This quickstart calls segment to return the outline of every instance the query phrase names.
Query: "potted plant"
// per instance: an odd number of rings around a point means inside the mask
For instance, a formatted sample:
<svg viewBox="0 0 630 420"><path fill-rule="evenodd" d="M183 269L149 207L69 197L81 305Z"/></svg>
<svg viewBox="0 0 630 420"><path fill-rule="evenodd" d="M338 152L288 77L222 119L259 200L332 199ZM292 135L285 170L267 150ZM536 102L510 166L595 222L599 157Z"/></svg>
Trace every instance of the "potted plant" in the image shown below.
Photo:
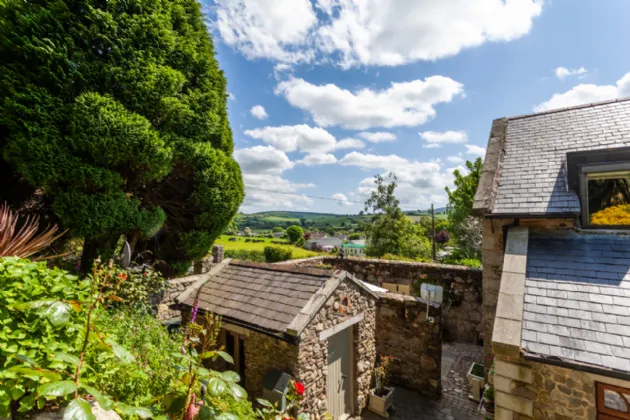
<svg viewBox="0 0 630 420"><path fill-rule="evenodd" d="M375 386L370 393L369 404L368 409L373 412L385 418L389 418L388 410L393 404L394 387L389 386L390 373L390 369L393 358L392 356L379 355L379 358L377 366L374 370Z"/></svg>

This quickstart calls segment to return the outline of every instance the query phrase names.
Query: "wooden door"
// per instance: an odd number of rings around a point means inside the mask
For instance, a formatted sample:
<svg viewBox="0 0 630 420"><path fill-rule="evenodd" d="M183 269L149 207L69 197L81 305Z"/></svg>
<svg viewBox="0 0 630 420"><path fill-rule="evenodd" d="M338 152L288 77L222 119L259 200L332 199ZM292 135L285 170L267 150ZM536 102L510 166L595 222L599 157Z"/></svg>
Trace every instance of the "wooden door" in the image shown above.
<svg viewBox="0 0 630 420"><path fill-rule="evenodd" d="M351 412L352 385L351 376L351 359L353 343L352 330L351 326L328 338L328 356L327 379L327 409L334 420L347 417Z"/></svg>

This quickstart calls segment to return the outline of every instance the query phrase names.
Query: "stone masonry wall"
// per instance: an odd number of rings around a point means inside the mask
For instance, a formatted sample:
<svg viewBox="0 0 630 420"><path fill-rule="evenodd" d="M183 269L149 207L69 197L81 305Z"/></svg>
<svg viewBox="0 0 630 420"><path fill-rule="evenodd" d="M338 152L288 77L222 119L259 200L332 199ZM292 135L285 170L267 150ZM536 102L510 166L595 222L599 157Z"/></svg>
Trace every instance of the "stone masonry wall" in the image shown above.
<svg viewBox="0 0 630 420"><path fill-rule="evenodd" d="M504 240L503 227L513 224L515 219L484 219L483 224L482 254L483 280L482 300L483 304L483 319L484 353L486 362L492 355L491 343L501 278L503 266L504 246ZM570 229L574 227L574 219L521 219L518 224L530 227L530 233L537 230Z"/></svg>
<svg viewBox="0 0 630 420"><path fill-rule="evenodd" d="M175 298L181 294L187 288L195 282L198 278L191 279L186 277L176 279L168 280L167 281L166 289L158 296L153 297L152 300L157 303L158 318L161 320L166 320L180 316L180 310L171 310L168 306L175 303Z"/></svg>
<svg viewBox="0 0 630 420"><path fill-rule="evenodd" d="M308 259L288 261L283 264L306 266L328 265L339 269L343 268L360 279L376 285L388 283L418 286L422 283L432 283L444 286L445 303L450 290L452 305L445 304L442 322L445 340L462 342L477 343L483 330L482 289L482 270L469 267L428 263L420 263L350 257L346 258L342 268L339 259L328 257L317 257ZM412 293L416 295L416 290L412 287Z"/></svg>
<svg viewBox="0 0 630 420"><path fill-rule="evenodd" d="M421 393L434 398L440 397L441 389L441 360L442 356L441 335L441 309L430 306L429 315L434 321L427 321L426 305L411 297L392 293L381 295L378 304L376 327L376 348L378 353L393 356L392 369L392 383Z"/></svg>
<svg viewBox="0 0 630 420"><path fill-rule="evenodd" d="M306 328L300 336L297 377L305 384L305 391L303 409L311 415L316 420L325 418L326 407L327 365L328 352L327 340L320 341L319 333L362 313L364 314L364 319L353 326L354 348L354 375L352 379L354 392L357 397L353 403L356 415L367 405L369 391L372 379L372 370L376 356L375 342L376 314L375 299L359 288L352 282L345 280L337 289Z"/></svg>
<svg viewBox="0 0 630 420"><path fill-rule="evenodd" d="M245 388L249 395L254 398L261 397L263 388L263 378L270 368L276 368L293 376L297 375L298 347L293 344L260 333L250 332L248 336L244 337L245 365Z"/></svg>

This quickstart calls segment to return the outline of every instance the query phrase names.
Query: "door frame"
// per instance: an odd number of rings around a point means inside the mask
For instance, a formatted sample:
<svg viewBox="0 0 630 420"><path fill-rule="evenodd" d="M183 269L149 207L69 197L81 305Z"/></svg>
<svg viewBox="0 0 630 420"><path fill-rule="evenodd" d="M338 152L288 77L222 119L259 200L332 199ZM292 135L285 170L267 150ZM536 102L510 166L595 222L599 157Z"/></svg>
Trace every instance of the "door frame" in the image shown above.
<svg viewBox="0 0 630 420"><path fill-rule="evenodd" d="M349 417L355 413L356 387L356 383L355 370L356 372L355 361L356 346L355 339L355 325L362 321L364 318L364 312L358 315L349 319L326 330L319 333L320 341L327 341L332 336L342 331L349 330L349 372L349 377L350 381L348 389L350 394L349 405L350 414L345 414L340 417L339 420L343 420ZM327 407L328 405L328 394L327 396ZM328 364L326 364L326 369L328 369Z"/></svg>

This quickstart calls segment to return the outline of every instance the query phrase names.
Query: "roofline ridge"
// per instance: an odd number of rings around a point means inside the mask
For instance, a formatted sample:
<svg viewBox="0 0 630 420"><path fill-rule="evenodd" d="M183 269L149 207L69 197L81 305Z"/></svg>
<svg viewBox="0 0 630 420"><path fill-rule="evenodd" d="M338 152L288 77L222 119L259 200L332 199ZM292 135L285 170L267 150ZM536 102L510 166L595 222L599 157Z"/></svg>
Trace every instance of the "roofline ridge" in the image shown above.
<svg viewBox="0 0 630 420"><path fill-rule="evenodd" d="M284 264L262 263L239 260L232 259L229 265L232 266L236 266L254 268L275 272L284 272L298 274L309 275L315 277L324 277L328 278L332 277L334 273L330 270L304 267L299 267L288 264Z"/></svg>
<svg viewBox="0 0 630 420"><path fill-rule="evenodd" d="M595 107L609 104L614 103L625 102L630 101L630 95L625 97L607 100L575 105L567 107L556 108L549 110L536 113L523 114L509 117L506 117L508 121L522 119L544 115L558 113L567 111L572 110Z"/></svg>

